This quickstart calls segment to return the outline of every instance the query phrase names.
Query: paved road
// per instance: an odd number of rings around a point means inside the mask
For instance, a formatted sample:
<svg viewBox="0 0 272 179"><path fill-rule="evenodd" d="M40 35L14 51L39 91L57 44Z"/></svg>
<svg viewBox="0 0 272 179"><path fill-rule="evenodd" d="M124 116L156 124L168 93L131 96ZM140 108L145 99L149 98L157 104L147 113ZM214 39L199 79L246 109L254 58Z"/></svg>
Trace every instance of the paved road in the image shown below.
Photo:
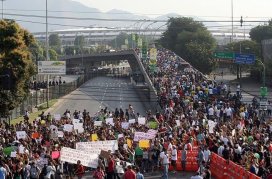
<svg viewBox="0 0 272 179"><path fill-rule="evenodd" d="M117 108L127 109L130 103L134 108L135 112L139 112L142 115L144 115L146 110L145 111L144 106L137 95L135 90L129 80L129 79L116 78L110 77L95 77L87 82L79 88L68 95L62 98L60 103L54 109L50 110L51 114L63 114L67 108L72 112L75 110L83 111L85 109L90 112L91 116L97 112L102 108L108 107L109 110L113 111Z"/></svg>
<svg viewBox="0 0 272 179"><path fill-rule="evenodd" d="M190 172L178 172L174 174L175 173L169 172L168 178L171 179L189 179L196 173ZM161 179L161 173L157 172L153 172L155 173L150 173L144 174L144 178L147 179ZM83 179L93 179L93 177L89 174L85 174L87 175L82 178ZM76 179L76 177L74 178Z"/></svg>

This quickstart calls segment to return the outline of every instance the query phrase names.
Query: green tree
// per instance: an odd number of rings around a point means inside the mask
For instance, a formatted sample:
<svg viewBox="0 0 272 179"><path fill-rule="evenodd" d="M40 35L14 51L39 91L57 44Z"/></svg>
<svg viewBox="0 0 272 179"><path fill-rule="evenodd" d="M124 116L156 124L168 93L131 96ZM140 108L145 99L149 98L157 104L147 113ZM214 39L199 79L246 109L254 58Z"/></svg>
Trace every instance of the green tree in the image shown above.
<svg viewBox="0 0 272 179"><path fill-rule="evenodd" d="M54 49L55 52L57 52L57 54L61 54L61 42L60 38L58 34L53 34L55 33L49 35L49 47L50 49Z"/></svg>
<svg viewBox="0 0 272 179"><path fill-rule="evenodd" d="M5 116L9 111L13 109L19 105L27 95L29 91L27 83L29 82L31 76L35 74L35 65L33 62L29 48L35 43L34 37L28 32L20 27L18 24L11 20L1 20L0 23L0 73L2 74L8 71L9 73L9 82L11 82L10 88L8 91L4 90L2 84L0 87L0 113Z"/></svg>
<svg viewBox="0 0 272 179"><path fill-rule="evenodd" d="M119 36L118 34L115 39L113 39L110 43L111 46L117 48L121 48L122 45L125 45L125 40L128 39L128 34L127 34L123 32L121 32L120 34L119 32Z"/></svg>
<svg viewBox="0 0 272 179"><path fill-rule="evenodd" d="M261 48L260 44L257 43L257 42L250 40L245 40L243 41L230 43L225 47L227 47L226 50L228 50L232 52L238 53L242 52L241 53L253 54L257 56L257 57L261 57Z"/></svg>
<svg viewBox="0 0 272 179"><path fill-rule="evenodd" d="M168 22L168 26L167 30L163 33L162 37L158 42L165 48L170 49L190 63L199 70L204 73L208 73L212 70L213 64L211 60L210 61L212 52L215 48L215 40L205 26L201 23L195 21L191 18L183 17L181 18L170 18Z"/></svg>
<svg viewBox="0 0 272 179"><path fill-rule="evenodd" d="M85 43L85 39L83 35L79 36L76 36L74 43L74 46L82 49L83 48Z"/></svg>
<svg viewBox="0 0 272 179"><path fill-rule="evenodd" d="M268 25L260 25L255 27L250 30L250 35L251 39L257 42L257 43L261 43L261 41L267 39L271 39L272 37L272 20L271 22L270 20Z"/></svg>

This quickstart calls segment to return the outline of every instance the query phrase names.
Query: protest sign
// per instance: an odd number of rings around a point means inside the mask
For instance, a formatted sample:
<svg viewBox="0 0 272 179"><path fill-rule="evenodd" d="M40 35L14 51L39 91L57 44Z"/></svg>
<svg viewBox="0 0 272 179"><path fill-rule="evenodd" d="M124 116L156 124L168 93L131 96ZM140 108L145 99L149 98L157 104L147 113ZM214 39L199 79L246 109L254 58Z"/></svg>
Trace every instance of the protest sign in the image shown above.
<svg viewBox="0 0 272 179"><path fill-rule="evenodd" d="M52 132L55 128L56 132L58 130L57 126L53 125L50 125L50 129Z"/></svg>
<svg viewBox="0 0 272 179"><path fill-rule="evenodd" d="M16 158L17 154L17 152L15 151L13 152L11 152L10 157L15 158Z"/></svg>
<svg viewBox="0 0 272 179"><path fill-rule="evenodd" d="M41 158L41 157L37 160L36 161L37 165L39 168L43 168L45 166L43 165L48 165L48 158Z"/></svg>
<svg viewBox="0 0 272 179"><path fill-rule="evenodd" d="M78 119L73 119L73 124L80 123L80 120Z"/></svg>
<svg viewBox="0 0 272 179"><path fill-rule="evenodd" d="M122 122L121 125L123 129L128 129L129 127L129 123L127 122Z"/></svg>
<svg viewBox="0 0 272 179"><path fill-rule="evenodd" d="M106 120L106 124L110 124L110 125L114 126L113 118L107 118Z"/></svg>
<svg viewBox="0 0 272 179"><path fill-rule="evenodd" d="M27 135L25 131L16 131L16 135L18 140L20 139L24 139L28 136Z"/></svg>
<svg viewBox="0 0 272 179"><path fill-rule="evenodd" d="M138 118L138 123L142 125L145 125L146 121L146 119L142 117Z"/></svg>
<svg viewBox="0 0 272 179"><path fill-rule="evenodd" d="M130 119L129 122L129 124L134 124L135 123L135 119Z"/></svg>
<svg viewBox="0 0 272 179"><path fill-rule="evenodd" d="M181 125L180 121L181 120L176 120L177 127L180 127L180 123Z"/></svg>
<svg viewBox="0 0 272 179"><path fill-rule="evenodd" d="M102 126L102 121L94 121L94 126Z"/></svg>
<svg viewBox="0 0 272 179"><path fill-rule="evenodd" d="M73 130L73 125L69 124L65 124L64 127L64 129L63 130L68 132L72 132Z"/></svg>
<svg viewBox="0 0 272 179"><path fill-rule="evenodd" d="M3 149L3 153L8 156L9 154L10 156L11 152L15 150L14 147L7 147Z"/></svg>
<svg viewBox="0 0 272 179"><path fill-rule="evenodd" d="M58 159L60 156L60 152L58 151L52 151L51 155L52 159Z"/></svg>
<svg viewBox="0 0 272 179"><path fill-rule="evenodd" d="M156 121L152 121L148 123L149 128L153 129L157 129L158 127L158 123Z"/></svg>
<svg viewBox="0 0 272 179"><path fill-rule="evenodd" d="M118 134L118 139L119 139L124 137L124 134Z"/></svg>
<svg viewBox="0 0 272 179"><path fill-rule="evenodd" d="M77 161L80 160L82 165L86 167L97 168L98 164L98 154L96 154L85 151L63 147L61 150L60 155L60 159L61 161L70 163L77 164Z"/></svg>
<svg viewBox="0 0 272 179"><path fill-rule="evenodd" d="M57 131L58 137L63 138L64 134L63 131Z"/></svg>
<svg viewBox="0 0 272 179"><path fill-rule="evenodd" d="M25 152L25 147L22 145L20 145L19 148L19 152L20 154L24 154Z"/></svg>
<svg viewBox="0 0 272 179"><path fill-rule="evenodd" d="M139 147L142 148L149 148L150 146L149 140L140 140L139 143Z"/></svg>
<svg viewBox="0 0 272 179"><path fill-rule="evenodd" d="M138 141L143 140L149 139L147 140L155 138L156 134L153 134L141 132L135 132L134 135L134 141Z"/></svg>
<svg viewBox="0 0 272 179"><path fill-rule="evenodd" d="M98 138L97 134L92 134L91 137L92 142L93 141L97 141L98 139Z"/></svg>
<svg viewBox="0 0 272 179"><path fill-rule="evenodd" d="M61 115L59 114L54 114L54 119L56 120L60 120L61 119Z"/></svg>
<svg viewBox="0 0 272 179"><path fill-rule="evenodd" d="M39 138L40 136L41 135L37 132L33 133L32 134L32 138L35 139Z"/></svg>
<svg viewBox="0 0 272 179"><path fill-rule="evenodd" d="M106 141L101 141L85 142L80 142L76 143L76 149L78 150L87 151L91 153L93 153L100 154L101 150L108 151L110 150L113 154L115 151L116 150L118 150L118 141L116 140L110 140Z"/></svg>
<svg viewBox="0 0 272 179"><path fill-rule="evenodd" d="M132 148L132 140L128 139L127 140L127 144L129 148Z"/></svg>
<svg viewBox="0 0 272 179"><path fill-rule="evenodd" d="M73 126L74 126L74 130L77 130L79 134L80 133L83 133L84 132L83 123L74 123Z"/></svg>

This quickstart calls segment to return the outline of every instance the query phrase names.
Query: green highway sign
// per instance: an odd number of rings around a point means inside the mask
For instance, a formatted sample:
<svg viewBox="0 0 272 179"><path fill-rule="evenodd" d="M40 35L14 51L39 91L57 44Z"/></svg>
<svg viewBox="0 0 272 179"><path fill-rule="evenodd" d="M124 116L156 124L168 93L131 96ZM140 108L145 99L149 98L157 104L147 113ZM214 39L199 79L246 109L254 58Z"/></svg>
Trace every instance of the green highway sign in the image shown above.
<svg viewBox="0 0 272 179"><path fill-rule="evenodd" d="M214 58L227 59L234 59L234 53L230 52L214 52L214 56L213 54Z"/></svg>
<svg viewBox="0 0 272 179"><path fill-rule="evenodd" d="M261 87L260 90L260 94L262 97L267 96L268 91L267 88L268 87Z"/></svg>

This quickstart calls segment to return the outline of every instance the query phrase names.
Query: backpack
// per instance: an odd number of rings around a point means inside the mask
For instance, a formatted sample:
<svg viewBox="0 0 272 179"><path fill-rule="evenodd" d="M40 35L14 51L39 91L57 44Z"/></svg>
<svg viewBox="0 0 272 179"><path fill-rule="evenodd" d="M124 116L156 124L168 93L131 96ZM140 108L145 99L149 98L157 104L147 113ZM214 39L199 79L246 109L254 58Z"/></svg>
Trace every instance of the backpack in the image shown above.
<svg viewBox="0 0 272 179"><path fill-rule="evenodd" d="M33 167L33 165L30 170L30 177L33 178L37 178L38 179L39 177L39 175L37 167Z"/></svg>

